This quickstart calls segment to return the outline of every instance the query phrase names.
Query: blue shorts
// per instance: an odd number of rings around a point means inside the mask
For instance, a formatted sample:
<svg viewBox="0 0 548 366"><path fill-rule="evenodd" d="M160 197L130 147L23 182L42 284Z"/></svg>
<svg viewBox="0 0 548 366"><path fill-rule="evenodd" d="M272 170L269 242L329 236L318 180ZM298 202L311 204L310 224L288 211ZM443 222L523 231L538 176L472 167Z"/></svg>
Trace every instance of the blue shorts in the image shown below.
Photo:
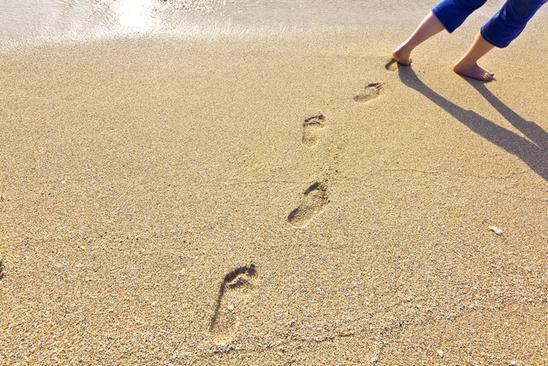
<svg viewBox="0 0 548 366"><path fill-rule="evenodd" d="M490 43L497 47L502 48L507 47L524 29L527 23L547 0L507 0L503 6L481 29L482 36ZM486 0L444 0L431 10L444 26L448 32L452 32L460 26L471 13L480 7L485 4Z"/></svg>

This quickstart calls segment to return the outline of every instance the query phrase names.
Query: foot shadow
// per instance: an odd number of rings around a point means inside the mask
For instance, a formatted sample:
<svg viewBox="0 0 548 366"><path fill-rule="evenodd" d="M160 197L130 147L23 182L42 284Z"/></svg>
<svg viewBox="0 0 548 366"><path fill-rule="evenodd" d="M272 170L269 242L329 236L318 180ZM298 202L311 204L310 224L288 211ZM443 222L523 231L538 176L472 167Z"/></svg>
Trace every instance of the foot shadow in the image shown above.
<svg viewBox="0 0 548 366"><path fill-rule="evenodd" d="M505 104L486 87L485 83L473 80L465 79L509 122L543 150L548 149L548 133L541 127L532 121L528 121L523 118Z"/></svg>
<svg viewBox="0 0 548 366"><path fill-rule="evenodd" d="M546 149L548 142L548 135L540 126L533 122L525 120L489 91L484 83L467 80L499 113L531 140L522 137L502 127L473 111L465 109L448 100L433 90L420 80L411 67L399 67L398 72L401 81L407 86L419 92L429 99L471 130L487 140L519 158L544 180L548 180L548 169Z"/></svg>

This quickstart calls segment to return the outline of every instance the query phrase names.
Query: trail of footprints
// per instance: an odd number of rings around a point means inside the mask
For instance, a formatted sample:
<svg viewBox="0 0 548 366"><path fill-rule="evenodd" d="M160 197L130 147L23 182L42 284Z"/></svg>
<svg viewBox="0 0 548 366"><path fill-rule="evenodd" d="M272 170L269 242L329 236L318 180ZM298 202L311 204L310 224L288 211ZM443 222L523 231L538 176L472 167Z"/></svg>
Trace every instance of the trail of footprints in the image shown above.
<svg viewBox="0 0 548 366"><path fill-rule="evenodd" d="M239 314L246 301L254 290L257 271L255 264L239 267L226 274L221 283L214 311L210 321L209 330L214 340L220 344L230 342L236 333L239 321ZM315 182L305 190L301 203L289 213L287 220L294 228L304 228L315 218L322 213L329 203L327 182ZM302 142L305 147L314 148L319 142L327 127L327 119L322 113L304 119ZM354 101L360 103L366 103L380 96L384 87L384 83L368 83L360 94L353 97ZM2 267L0 261L0 277Z"/></svg>
<svg viewBox="0 0 548 366"><path fill-rule="evenodd" d="M288 215L288 222L293 226L299 228L305 228L307 224L324 211L325 207L329 204L329 200L327 190L327 184L324 182L314 182L305 192L301 204ZM303 125L303 131L302 144L308 148L313 148L319 143L320 139L326 128L326 118L322 113L312 116L304 120ZM368 83L362 92L353 97L354 102L365 103L377 98L382 94L384 87L384 83L380 82Z"/></svg>

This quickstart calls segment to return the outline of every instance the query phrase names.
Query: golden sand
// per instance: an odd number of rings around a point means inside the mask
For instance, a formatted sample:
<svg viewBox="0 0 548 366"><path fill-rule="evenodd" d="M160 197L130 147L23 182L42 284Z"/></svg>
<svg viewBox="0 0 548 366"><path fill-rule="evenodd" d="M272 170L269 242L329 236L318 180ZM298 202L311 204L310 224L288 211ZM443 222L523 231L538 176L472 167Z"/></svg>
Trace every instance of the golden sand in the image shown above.
<svg viewBox="0 0 548 366"><path fill-rule="evenodd" d="M496 72L497 81L486 85L468 81L450 72L450 67L471 40L472 29L453 36L443 35L415 53L413 68L385 68L388 53L406 34L371 32L263 39L143 39L28 48L0 56L0 255L4 276L0 280L0 365L457 365L541 365L547 362L546 252L547 104L546 35L537 26L507 50L496 50L485 58L484 65ZM489 225L502 229L500 236L489 229Z"/></svg>

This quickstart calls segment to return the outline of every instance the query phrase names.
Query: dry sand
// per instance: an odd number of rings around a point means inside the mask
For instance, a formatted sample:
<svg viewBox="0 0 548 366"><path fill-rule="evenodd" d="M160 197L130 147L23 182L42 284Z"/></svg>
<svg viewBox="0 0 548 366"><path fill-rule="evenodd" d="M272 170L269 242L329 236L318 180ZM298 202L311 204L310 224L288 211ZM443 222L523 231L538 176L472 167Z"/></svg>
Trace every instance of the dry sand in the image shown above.
<svg viewBox="0 0 548 366"><path fill-rule="evenodd" d="M0 280L0 365L494 365L544 365L547 361L546 243L547 113L546 23L538 21L511 48L488 55L483 64L497 73L498 81L485 85L467 81L448 71L477 29L474 25L453 36L444 34L417 51L413 68L385 70L386 55L415 24L399 31L380 30L253 39L149 39L43 46L13 51L0 57L0 254L4 276ZM501 236L489 230L489 225L504 230Z"/></svg>

